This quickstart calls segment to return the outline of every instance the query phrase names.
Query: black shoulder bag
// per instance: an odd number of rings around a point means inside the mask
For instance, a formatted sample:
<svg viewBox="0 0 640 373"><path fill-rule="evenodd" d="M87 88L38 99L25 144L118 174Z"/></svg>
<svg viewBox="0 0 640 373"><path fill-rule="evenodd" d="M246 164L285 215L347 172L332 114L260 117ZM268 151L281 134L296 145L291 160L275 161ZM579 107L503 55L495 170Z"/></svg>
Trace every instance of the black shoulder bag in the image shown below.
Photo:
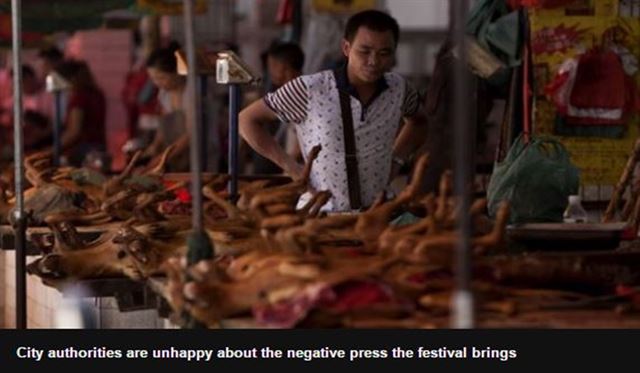
<svg viewBox="0 0 640 373"><path fill-rule="evenodd" d="M350 96L348 93L338 89L343 127L345 154L345 159L347 175L349 195L350 205L351 209L358 210L362 207L361 199L360 184L354 131L352 114L350 100Z"/></svg>

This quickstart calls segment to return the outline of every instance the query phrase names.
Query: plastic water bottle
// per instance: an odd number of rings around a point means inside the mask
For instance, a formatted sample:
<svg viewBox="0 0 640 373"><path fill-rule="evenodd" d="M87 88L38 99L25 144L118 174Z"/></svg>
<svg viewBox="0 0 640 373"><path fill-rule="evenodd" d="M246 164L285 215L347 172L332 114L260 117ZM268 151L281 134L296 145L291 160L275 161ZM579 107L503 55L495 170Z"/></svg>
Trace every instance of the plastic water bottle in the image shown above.
<svg viewBox="0 0 640 373"><path fill-rule="evenodd" d="M587 223L587 214L586 210L582 207L581 202L581 197L577 195L570 195L568 198L569 203L566 209L563 214L563 221L566 223Z"/></svg>

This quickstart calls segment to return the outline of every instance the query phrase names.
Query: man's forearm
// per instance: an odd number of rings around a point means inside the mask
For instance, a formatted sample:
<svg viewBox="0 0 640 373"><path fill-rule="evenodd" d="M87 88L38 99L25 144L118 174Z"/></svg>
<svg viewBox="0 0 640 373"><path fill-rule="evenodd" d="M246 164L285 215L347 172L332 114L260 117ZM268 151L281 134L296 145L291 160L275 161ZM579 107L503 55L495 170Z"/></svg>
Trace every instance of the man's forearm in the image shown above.
<svg viewBox="0 0 640 373"><path fill-rule="evenodd" d="M60 145L63 150L69 149L77 143L80 136L80 134L77 130L70 129L62 133Z"/></svg>
<svg viewBox="0 0 640 373"><path fill-rule="evenodd" d="M62 134L61 139L61 145L62 149L67 149L76 144L80 138L84 113L81 109L73 108L69 114L69 120L67 124L66 128Z"/></svg>
<svg viewBox="0 0 640 373"><path fill-rule="evenodd" d="M172 152L174 154L179 154L188 149L190 144L190 135L189 133L185 133L179 137L174 143L175 147Z"/></svg>
<svg viewBox="0 0 640 373"><path fill-rule="evenodd" d="M241 120L240 127L240 133L247 143L257 152L261 155L269 159L281 168L288 174L292 176L297 176L299 169L298 165L292 157L287 154L273 136L271 136L261 123L249 120Z"/></svg>
<svg viewBox="0 0 640 373"><path fill-rule="evenodd" d="M393 156L406 161L424 142L427 134L426 131L428 127L412 120L408 122L403 126L394 143L393 152Z"/></svg>
<svg viewBox="0 0 640 373"><path fill-rule="evenodd" d="M277 120L277 116L266 104L263 100L258 100L243 110L239 116L239 129L240 133L247 143L257 152L261 155L267 158L283 169L285 173L295 179L302 177L302 166L295 161L278 143L274 137L265 129L266 124Z"/></svg>

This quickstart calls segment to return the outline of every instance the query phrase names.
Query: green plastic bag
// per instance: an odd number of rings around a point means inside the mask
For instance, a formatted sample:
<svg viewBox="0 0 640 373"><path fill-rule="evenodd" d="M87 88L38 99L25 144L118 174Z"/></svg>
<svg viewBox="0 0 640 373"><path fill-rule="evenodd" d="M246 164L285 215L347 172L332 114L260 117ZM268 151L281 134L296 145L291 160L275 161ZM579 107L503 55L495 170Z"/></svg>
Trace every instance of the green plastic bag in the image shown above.
<svg viewBox="0 0 640 373"><path fill-rule="evenodd" d="M577 194L579 186L579 170L571 163L569 155L565 147L557 140L547 137L532 137L527 145L520 135L513 144L503 162L496 164L487 190L488 208L490 216L495 216L502 201L507 200L511 203L510 223L547 222L557 222L562 221L562 215L566 207L569 195Z"/></svg>

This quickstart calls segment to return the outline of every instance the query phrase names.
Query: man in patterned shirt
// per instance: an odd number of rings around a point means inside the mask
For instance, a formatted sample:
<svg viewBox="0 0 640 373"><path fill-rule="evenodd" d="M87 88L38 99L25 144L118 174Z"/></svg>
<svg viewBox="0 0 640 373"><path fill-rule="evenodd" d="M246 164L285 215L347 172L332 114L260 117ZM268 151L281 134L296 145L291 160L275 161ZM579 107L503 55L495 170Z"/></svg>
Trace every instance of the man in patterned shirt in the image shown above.
<svg viewBox="0 0 640 373"><path fill-rule="evenodd" d="M241 135L252 148L278 165L291 177L300 178L302 165L286 153L264 127L275 119L294 124L303 155L307 155L312 147L319 144L322 149L312 168L311 185L314 190L329 190L333 196L324 209L331 211L350 211L369 206L386 187L397 170L422 143L425 136L425 126L415 120L420 101L415 90L399 75L390 71L394 64L399 35L399 27L395 19L381 11L369 10L353 15L347 23L341 48L348 62L342 67L296 78L241 111L239 122ZM350 142L355 143L355 166L347 160L347 154L341 102L341 96L350 107L353 128ZM309 196L301 197L300 204L305 203ZM358 198L354 204L354 188Z"/></svg>

